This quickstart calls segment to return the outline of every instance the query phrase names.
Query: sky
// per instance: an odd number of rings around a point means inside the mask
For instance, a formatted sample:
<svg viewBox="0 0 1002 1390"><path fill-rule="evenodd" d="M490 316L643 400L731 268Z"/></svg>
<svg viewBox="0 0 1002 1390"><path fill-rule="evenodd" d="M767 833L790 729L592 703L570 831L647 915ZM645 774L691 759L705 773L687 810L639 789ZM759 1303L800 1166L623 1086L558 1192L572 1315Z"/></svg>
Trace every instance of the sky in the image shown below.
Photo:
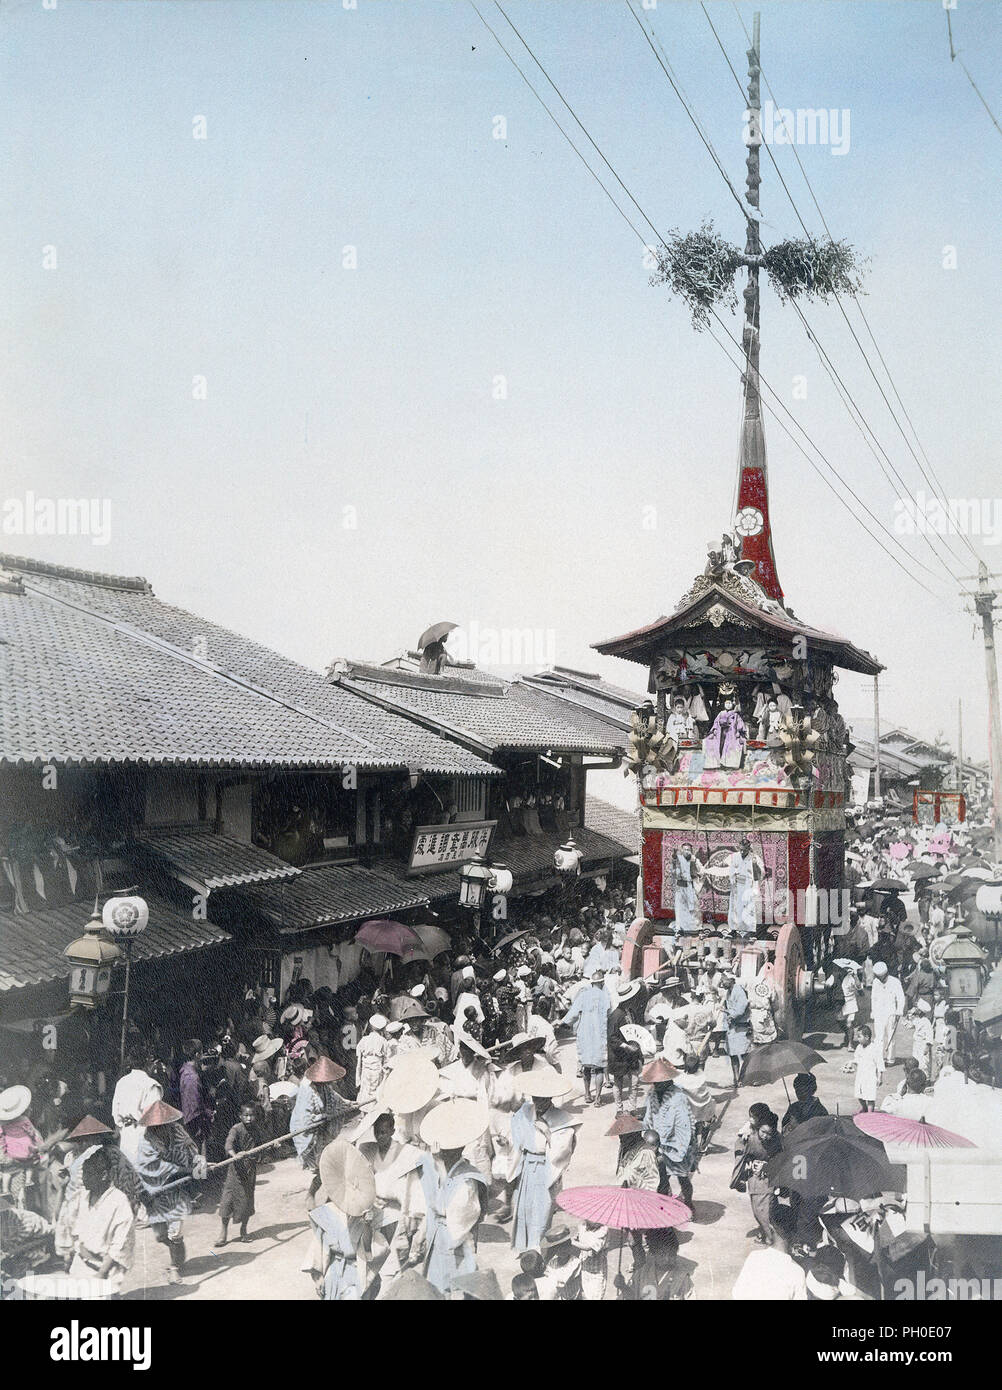
<svg viewBox="0 0 1002 1390"><path fill-rule="evenodd" d="M642 691L646 672L589 647L671 611L732 517L740 401L737 369L644 268L644 250L467 2L436 0L16 0L0 4L2 337L3 527L29 499L95 499L93 534L0 534L3 550L87 569L148 577L157 594L321 669L336 656L383 659L412 645L430 622L454 620L474 654L494 666L569 664ZM942 0L761 3L763 70L783 107L849 111L849 149L806 144L798 150L828 225L869 260L863 309L946 498L1002 498L1002 393L997 358L1002 139L950 52ZM776 422L767 418L774 547L787 601L806 622L843 634L882 660L881 719L955 742L959 699L968 755L987 754L984 648L957 590L975 561L959 540L944 569L928 537L899 536L927 594L842 507ZM720 233L743 244L741 214L626 5L618 0L513 0L505 9L660 236L713 219ZM805 305L805 314L904 484L886 479L823 369L794 311L763 290L761 372L785 406L889 531L898 498L927 487L836 306ZM743 102L699 4L662 0L640 14L657 38L732 182L744 179ZM1002 7L960 0L951 15L956 46L990 106L1002 112ZM638 215L489 0L480 10L636 222ZM801 231L769 160L763 155L763 238L768 244ZM740 75L753 6L716 1L707 8ZM823 227L788 147L773 151L812 236ZM844 672L836 693L846 715L872 713L872 681ZM975 552L1001 570L1000 546L972 537ZM879 374L882 370L852 305L849 315Z"/></svg>

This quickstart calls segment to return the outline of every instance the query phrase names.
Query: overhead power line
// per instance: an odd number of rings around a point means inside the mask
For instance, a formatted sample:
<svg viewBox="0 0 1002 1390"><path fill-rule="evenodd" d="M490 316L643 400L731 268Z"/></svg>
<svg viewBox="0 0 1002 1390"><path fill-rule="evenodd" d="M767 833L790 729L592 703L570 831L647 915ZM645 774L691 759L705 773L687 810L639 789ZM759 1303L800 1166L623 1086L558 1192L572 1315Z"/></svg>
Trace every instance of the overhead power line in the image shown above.
<svg viewBox="0 0 1002 1390"><path fill-rule="evenodd" d="M470 0L471 6L495 41L571 147L623 219L645 247L649 244L633 221L585 158L530 79L483 15L474 0ZM907 560L926 569L880 521L828 459L803 426L790 412L781 398L764 376L759 373L759 379L794 425L849 494L871 518L893 544L901 550ZM550 77L546 69L524 37L511 25L529 56L571 114L599 156L624 190L643 220L657 239L664 244L665 238L620 177ZM907 576L933 597L939 596L897 558L853 510L827 479L818 473L850 514L884 552ZM740 354L742 346L715 312L714 316L721 331L734 345ZM780 421L781 426L817 473L819 469L800 443ZM729 361L735 365L716 335L710 334L724 351ZM743 376L744 368L737 364L738 373ZM496 8L508 19L498 3ZM775 411L770 406L770 412L778 419Z"/></svg>

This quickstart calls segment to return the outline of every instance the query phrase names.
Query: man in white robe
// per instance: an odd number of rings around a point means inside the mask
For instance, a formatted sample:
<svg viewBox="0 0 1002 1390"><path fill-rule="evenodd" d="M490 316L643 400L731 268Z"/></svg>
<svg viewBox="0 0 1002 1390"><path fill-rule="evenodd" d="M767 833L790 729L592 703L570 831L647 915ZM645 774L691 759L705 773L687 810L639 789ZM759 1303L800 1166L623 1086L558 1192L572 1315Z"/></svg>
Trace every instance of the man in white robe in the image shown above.
<svg viewBox="0 0 1002 1390"><path fill-rule="evenodd" d="M762 870L753 856L751 842L746 836L741 841L740 849L730 855L728 862L729 884L728 929L744 935L754 935L756 930L758 899L757 881L762 875Z"/></svg>
<svg viewBox="0 0 1002 1390"><path fill-rule="evenodd" d="M121 1151L129 1161L134 1163L145 1134L145 1128L141 1123L141 1117L150 1107L163 1098L163 1087L144 1069L150 1060L148 1056L133 1053L128 1059L131 1068L117 1083L113 1094L112 1105L113 1121L119 1131L119 1140Z"/></svg>
<svg viewBox="0 0 1002 1390"><path fill-rule="evenodd" d="M878 960L873 967L874 976L871 991L871 1022L874 1038L881 1050L886 1067L895 1063L895 1033L899 1022L905 1010L905 997L900 981L889 973L887 963Z"/></svg>

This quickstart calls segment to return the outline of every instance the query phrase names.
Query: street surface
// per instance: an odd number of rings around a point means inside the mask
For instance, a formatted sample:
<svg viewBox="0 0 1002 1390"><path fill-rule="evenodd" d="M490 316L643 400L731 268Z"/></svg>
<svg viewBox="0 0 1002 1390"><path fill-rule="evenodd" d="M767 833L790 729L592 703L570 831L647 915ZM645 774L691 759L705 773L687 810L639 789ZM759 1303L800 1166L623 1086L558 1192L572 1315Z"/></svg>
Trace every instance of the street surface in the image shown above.
<svg viewBox="0 0 1002 1390"><path fill-rule="evenodd" d="M246 1244L233 1240L220 1250L213 1245L220 1228L211 1203L184 1223L188 1260L181 1285L166 1284L167 1254L145 1227L137 1231L135 1261L125 1290L131 1299L315 1299L311 1275L300 1268L310 1256L312 1239L306 1214L307 1175L294 1158L284 1158L259 1172L256 1205ZM696 1300L727 1299L747 1254L755 1247L750 1235L754 1225L747 1196L729 1190L736 1132L746 1120L749 1104L763 1100L782 1118L788 1104L782 1081L761 1087L713 1088L724 1111L710 1150L694 1177L694 1216L691 1225L680 1232L680 1267L691 1275ZM606 1089L601 1107L584 1106L580 1081L564 1105L582 1118L576 1149L563 1186L614 1185L618 1140L605 1135L616 1114L610 1088ZM853 1073L842 1071L849 1054L839 1046L842 1035L834 1012L816 1018L803 1040L826 1056L826 1065L816 1067L819 1097L831 1113L854 1114ZM478 1257L480 1268L494 1268L506 1298L518 1266L510 1247L510 1226L502 1228L488 1215L481 1224ZM561 1046L561 1068L573 1077L576 1061L572 1039ZM909 1056L911 1030L903 1023L897 1034L897 1057ZM888 1070L880 1097L895 1087L903 1074L900 1064ZM607 1297L614 1298L612 1279L616 1269L615 1240L612 1236ZM728 1060L720 1058L722 1075Z"/></svg>

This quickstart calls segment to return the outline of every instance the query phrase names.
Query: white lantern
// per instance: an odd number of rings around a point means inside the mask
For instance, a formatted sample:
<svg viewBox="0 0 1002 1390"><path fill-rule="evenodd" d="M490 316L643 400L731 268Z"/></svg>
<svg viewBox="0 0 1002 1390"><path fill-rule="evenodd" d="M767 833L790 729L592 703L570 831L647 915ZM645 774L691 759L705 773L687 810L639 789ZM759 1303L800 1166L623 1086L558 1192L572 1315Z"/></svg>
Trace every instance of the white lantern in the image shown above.
<svg viewBox="0 0 1002 1390"><path fill-rule="evenodd" d="M489 885L490 892L504 896L511 892L513 884L513 872L502 865L492 865L491 870L491 879Z"/></svg>
<svg viewBox="0 0 1002 1390"><path fill-rule="evenodd" d="M580 874L580 868L583 856L571 838L554 853L554 866L562 875L575 876Z"/></svg>
<svg viewBox="0 0 1002 1390"><path fill-rule="evenodd" d="M130 939L139 935L148 926L149 908L145 900L137 896L111 897L105 903L102 914L103 927L111 936Z"/></svg>

